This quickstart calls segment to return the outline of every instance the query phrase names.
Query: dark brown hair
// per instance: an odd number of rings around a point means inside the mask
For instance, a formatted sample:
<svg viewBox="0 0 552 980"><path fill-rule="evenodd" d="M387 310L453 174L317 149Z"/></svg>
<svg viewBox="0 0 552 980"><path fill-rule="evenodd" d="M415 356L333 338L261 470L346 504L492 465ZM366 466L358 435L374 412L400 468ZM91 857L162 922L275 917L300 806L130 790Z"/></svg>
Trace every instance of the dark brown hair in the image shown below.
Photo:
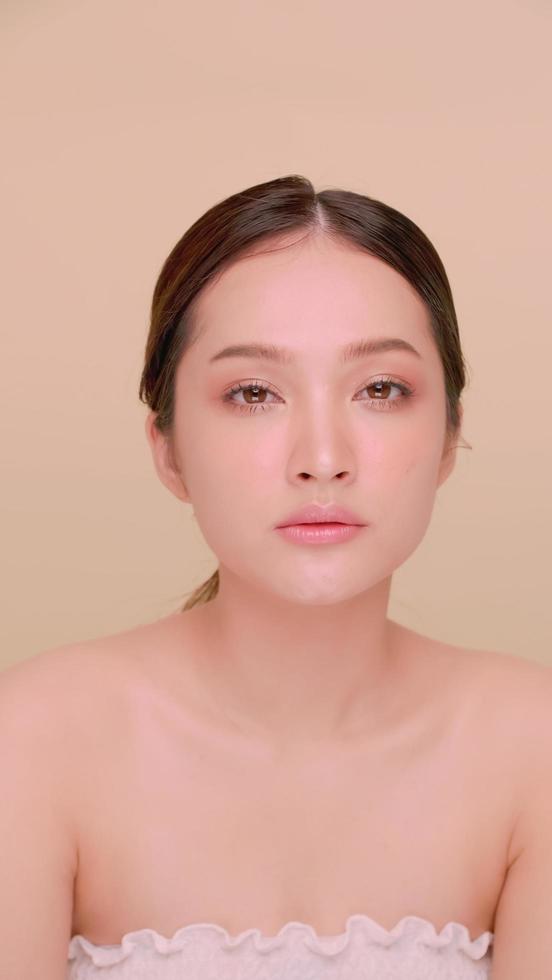
<svg viewBox="0 0 552 980"><path fill-rule="evenodd" d="M466 383L466 366L461 349L458 326L450 284L438 253L426 235L413 221L391 206L362 194L337 188L316 192L311 182L303 176L293 174L252 186L217 203L197 219L178 241L164 262L154 289L139 397L156 414L155 425L172 443L175 373L181 358L192 342L194 301L202 288L231 263L246 254L247 247L272 242L295 230L305 229L305 236L322 233L336 240L351 243L386 262L408 280L424 301L429 312L432 333L443 365L447 406L447 438L456 437L460 428L459 402ZM215 598L219 582L217 569L206 582L194 590L180 611Z"/></svg>

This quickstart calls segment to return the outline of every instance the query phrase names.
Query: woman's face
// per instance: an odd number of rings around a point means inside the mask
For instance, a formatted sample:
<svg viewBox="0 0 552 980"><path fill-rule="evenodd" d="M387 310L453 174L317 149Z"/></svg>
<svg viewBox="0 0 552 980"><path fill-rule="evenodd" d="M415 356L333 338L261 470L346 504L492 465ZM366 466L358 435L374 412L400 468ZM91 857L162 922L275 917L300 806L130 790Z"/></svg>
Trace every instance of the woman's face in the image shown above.
<svg viewBox="0 0 552 980"><path fill-rule="evenodd" d="M196 298L193 344L182 357L176 374L174 448L179 474L170 472L165 443L147 426L160 478L179 498L191 501L201 531L222 567L252 585L297 603L327 604L350 598L381 583L412 554L427 530L437 489L453 467L454 451L445 453L446 406L443 368L430 332L429 315L419 295L398 272L369 254L319 235L284 250L240 258ZM322 546L292 543L274 529L293 510L310 502L342 504L358 513L367 526L349 541ZM228 346L262 344L288 349L288 363L253 356L215 356ZM400 339L413 347L419 356L405 348L390 349L343 361L342 350L345 346L383 339ZM262 386L259 392L239 390L249 384Z"/></svg>

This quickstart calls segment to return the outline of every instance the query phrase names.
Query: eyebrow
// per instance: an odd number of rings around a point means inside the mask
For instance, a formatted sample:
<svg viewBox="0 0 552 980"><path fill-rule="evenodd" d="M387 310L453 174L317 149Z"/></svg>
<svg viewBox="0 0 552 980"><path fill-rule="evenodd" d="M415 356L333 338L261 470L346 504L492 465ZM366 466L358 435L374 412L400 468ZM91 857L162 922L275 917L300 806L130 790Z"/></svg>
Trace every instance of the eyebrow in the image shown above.
<svg viewBox="0 0 552 980"><path fill-rule="evenodd" d="M295 361L295 353L292 349L281 347L271 344L236 344L226 347L211 357L209 363L215 362L222 359L239 357L261 359L271 361L283 365L289 365ZM408 342L400 338L373 338L350 343L340 349L341 363L345 363L367 357L373 354L395 350L406 351L421 359L422 355Z"/></svg>

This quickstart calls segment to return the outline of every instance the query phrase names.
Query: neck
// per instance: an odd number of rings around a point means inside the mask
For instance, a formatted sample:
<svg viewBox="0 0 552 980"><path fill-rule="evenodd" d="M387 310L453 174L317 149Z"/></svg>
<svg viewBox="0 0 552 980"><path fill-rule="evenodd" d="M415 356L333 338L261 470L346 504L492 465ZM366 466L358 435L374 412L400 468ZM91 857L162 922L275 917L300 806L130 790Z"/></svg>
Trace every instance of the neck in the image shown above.
<svg viewBox="0 0 552 980"><path fill-rule="evenodd" d="M297 602L255 589L221 565L219 591L214 600L191 611L204 635L195 667L214 709L242 734L267 741L283 750L287 744L295 747L380 732L396 706L400 688L399 647L406 630L387 618L391 577L359 595L326 605Z"/></svg>

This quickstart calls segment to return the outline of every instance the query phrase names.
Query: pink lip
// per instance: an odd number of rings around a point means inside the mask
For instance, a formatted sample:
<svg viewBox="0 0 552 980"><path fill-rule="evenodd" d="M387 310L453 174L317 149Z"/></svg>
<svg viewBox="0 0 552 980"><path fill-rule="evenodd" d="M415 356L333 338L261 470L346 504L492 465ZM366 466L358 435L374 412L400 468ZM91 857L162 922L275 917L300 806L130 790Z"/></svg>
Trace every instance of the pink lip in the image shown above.
<svg viewBox="0 0 552 980"><path fill-rule="evenodd" d="M279 534L291 541L300 544L313 544L317 545L344 542L362 532L364 526L339 523L314 522L309 524L288 525L276 528Z"/></svg>
<svg viewBox="0 0 552 980"><path fill-rule="evenodd" d="M290 514L275 527L280 528L289 526L313 524L332 524L365 526L365 523L360 516L348 509L334 504L322 505L315 503L311 503Z"/></svg>

